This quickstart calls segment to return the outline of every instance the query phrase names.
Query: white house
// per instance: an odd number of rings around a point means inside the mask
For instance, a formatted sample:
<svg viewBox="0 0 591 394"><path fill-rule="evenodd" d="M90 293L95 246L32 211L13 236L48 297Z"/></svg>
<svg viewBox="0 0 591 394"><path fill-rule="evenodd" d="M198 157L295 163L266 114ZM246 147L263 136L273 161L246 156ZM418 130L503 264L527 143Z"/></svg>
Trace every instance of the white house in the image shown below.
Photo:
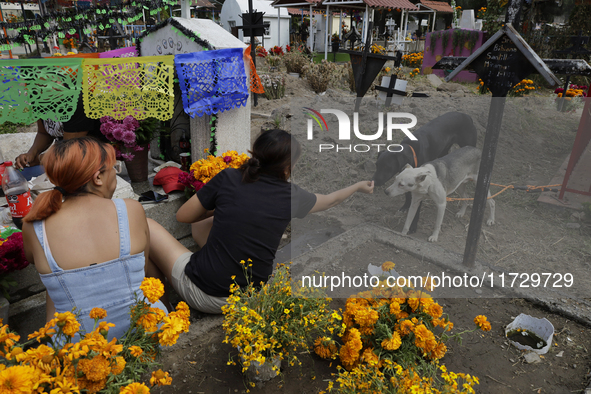
<svg viewBox="0 0 591 394"><path fill-rule="evenodd" d="M265 29L265 35L257 38L262 41L262 45L268 50L276 46L282 46L289 45L290 41L290 23L291 18L284 7L277 9L271 6L271 1L263 0L252 0L253 7L253 11L264 12L263 19L263 23L269 23L269 27ZM244 37L243 30L235 28L244 24L240 15L249 11L248 6L248 0L226 0L221 8L220 19L223 27L244 42L249 42L249 37Z"/></svg>

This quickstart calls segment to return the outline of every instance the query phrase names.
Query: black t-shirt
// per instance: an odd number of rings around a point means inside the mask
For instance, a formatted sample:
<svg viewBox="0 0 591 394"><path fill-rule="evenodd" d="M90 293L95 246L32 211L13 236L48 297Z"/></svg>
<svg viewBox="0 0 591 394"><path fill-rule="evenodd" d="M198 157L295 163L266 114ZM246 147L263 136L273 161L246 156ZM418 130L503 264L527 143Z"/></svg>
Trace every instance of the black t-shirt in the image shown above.
<svg viewBox="0 0 591 394"><path fill-rule="evenodd" d="M185 269L187 276L203 291L211 296L228 297L230 285L235 282L230 278L235 275L235 279L239 286L246 286L247 282L240 261L252 259L252 281L256 284L267 281L273 270L273 261L283 233L292 217L304 218L316 203L316 196L293 184L272 176L261 175L258 181L251 183L242 183L242 172L236 169L226 169L215 176L196 194L204 208L215 211L213 225L204 248L193 254Z"/></svg>

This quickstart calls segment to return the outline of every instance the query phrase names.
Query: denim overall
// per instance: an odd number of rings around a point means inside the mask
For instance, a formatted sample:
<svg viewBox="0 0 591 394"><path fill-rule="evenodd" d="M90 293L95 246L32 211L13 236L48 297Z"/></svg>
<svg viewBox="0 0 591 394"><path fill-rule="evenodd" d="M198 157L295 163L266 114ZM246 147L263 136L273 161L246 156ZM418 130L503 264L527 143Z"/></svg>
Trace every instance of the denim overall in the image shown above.
<svg viewBox="0 0 591 394"><path fill-rule="evenodd" d="M45 254L52 273L39 275L54 303L57 312L62 313L76 308L75 313L79 313L80 331L82 335L91 332L94 328L94 320L89 317L90 310L97 307L107 310L107 318L103 320L115 324L109 331L108 339L121 338L130 326L130 307L135 302L134 293L142 300L143 294L139 288L145 276L144 268L145 264L144 252L130 256L130 238L128 217L125 202L121 199L114 199L117 211L120 240L120 247L119 258L99 264L81 268L66 270L61 269L55 261L48 245L45 230L45 221L34 221L34 229ZM151 306L167 311L163 304L159 301ZM79 341L81 335L77 335L73 338L73 342Z"/></svg>

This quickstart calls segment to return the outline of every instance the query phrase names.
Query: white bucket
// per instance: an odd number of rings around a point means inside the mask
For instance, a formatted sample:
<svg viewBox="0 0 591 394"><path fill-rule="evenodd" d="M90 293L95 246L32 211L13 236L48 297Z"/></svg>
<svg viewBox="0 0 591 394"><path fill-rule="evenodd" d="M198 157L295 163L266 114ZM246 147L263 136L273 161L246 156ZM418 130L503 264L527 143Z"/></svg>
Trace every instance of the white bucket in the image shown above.
<svg viewBox="0 0 591 394"><path fill-rule="evenodd" d="M540 349L535 349L529 346L520 344L520 343L510 340L509 341L520 350L527 350L539 354L546 354L552 345L554 330L552 323L545 318L540 319L525 314L521 314L505 328L505 335L514 330L520 329L527 330L535 334L541 338L546 342L546 346Z"/></svg>

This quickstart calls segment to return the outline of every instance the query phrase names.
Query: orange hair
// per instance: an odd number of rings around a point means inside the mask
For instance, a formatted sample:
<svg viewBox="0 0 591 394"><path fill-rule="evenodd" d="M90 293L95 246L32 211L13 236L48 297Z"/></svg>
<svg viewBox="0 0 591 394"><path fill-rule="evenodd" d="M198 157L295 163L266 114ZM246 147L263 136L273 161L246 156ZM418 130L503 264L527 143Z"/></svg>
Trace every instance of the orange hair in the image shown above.
<svg viewBox="0 0 591 394"><path fill-rule="evenodd" d="M87 184L92 180L93 174L97 171L102 171L114 165L116 160L115 148L109 145L90 137L84 137L58 142L52 145L41 160L49 180L64 191L64 196L60 190L55 189L42 193L37 197L30 211L23 220L29 222L45 219L58 211L61 207L63 197L84 192Z"/></svg>

